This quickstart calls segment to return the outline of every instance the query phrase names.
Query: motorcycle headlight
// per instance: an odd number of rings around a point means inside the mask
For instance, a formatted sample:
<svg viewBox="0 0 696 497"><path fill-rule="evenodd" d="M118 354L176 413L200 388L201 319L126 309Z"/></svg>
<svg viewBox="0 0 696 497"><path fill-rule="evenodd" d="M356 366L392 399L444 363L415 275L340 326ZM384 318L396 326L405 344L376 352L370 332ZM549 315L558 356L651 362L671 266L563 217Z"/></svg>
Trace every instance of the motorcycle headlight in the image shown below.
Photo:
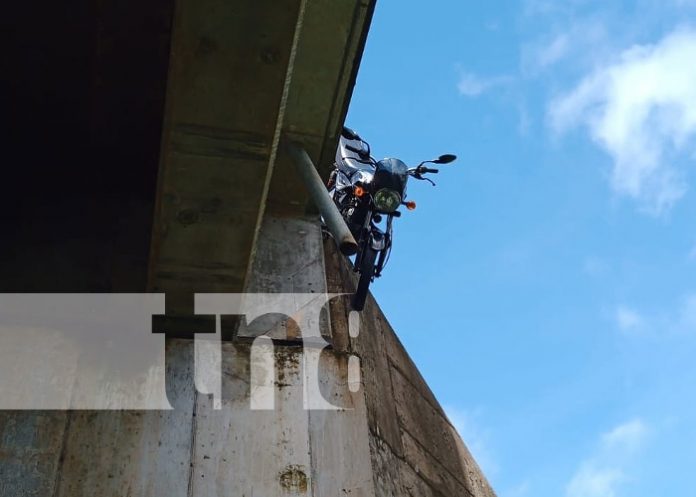
<svg viewBox="0 0 696 497"><path fill-rule="evenodd" d="M384 188L376 192L374 196L374 204L377 210L382 212L389 213L394 212L401 205L401 196L396 191Z"/></svg>

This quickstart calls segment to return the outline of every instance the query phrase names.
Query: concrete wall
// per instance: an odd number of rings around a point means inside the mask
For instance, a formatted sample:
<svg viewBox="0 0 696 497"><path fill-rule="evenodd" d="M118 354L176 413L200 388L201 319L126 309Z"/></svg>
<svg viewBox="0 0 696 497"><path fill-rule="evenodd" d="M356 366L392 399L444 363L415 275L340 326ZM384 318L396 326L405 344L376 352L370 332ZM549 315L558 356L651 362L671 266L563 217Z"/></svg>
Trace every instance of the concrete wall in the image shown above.
<svg viewBox="0 0 696 497"><path fill-rule="evenodd" d="M304 410L303 395L306 372L302 368L302 354L320 354L318 349L303 348L299 336L277 336L289 327L281 323L262 329L242 325L233 339L222 344L222 388L221 409L214 409L214 399L194 389L194 346L191 340L171 339L167 341L167 387L173 411L142 411L0 412L0 497L33 496L62 497L99 496L167 496L263 497L295 495L320 497L453 496L491 497L495 495L372 298L362 315L350 314L347 297L332 299L322 327L330 345L319 357L322 396L341 408L337 410ZM268 218L264 220L258 244L249 289L259 292L351 292L355 280L348 264L337 252L331 240L323 240L316 220ZM252 339L265 332L284 339L273 347L275 395L275 411L252 411L249 407ZM349 367L359 359L361 365L359 386Z"/></svg>
<svg viewBox="0 0 696 497"><path fill-rule="evenodd" d="M366 401L375 492L377 496L408 496L417 497L453 496L494 497L494 492L409 356L374 299L369 297L364 310L356 321L356 312L351 316L347 301L333 303L331 311L334 338L339 338L344 348L360 357L362 368L363 390ZM326 268L329 293L349 292L355 288L356 277L347 261L337 251L332 241L325 242Z"/></svg>

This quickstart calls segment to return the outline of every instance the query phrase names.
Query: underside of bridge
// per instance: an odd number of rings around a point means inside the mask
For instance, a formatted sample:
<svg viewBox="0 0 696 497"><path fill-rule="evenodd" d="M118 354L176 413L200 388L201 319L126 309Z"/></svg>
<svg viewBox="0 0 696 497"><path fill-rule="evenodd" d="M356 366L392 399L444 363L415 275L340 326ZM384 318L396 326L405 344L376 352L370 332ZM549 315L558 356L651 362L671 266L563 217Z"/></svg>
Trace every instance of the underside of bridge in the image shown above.
<svg viewBox="0 0 696 497"><path fill-rule="evenodd" d="M322 395L340 408L327 411L306 409L302 402L307 374L301 359L309 350L286 316L222 325L222 391L219 400L198 391L194 371L194 294L221 293L349 294L356 283L349 263L322 234L318 219L284 145L290 141L302 144L323 177L328 175L354 83L376 0L85 0L69 3L42 0L6 5L0 22L11 39L2 73L4 190L1 200L0 295L24 293L165 293L168 324L166 347L166 394L174 410L0 410L0 497L37 496L263 497L296 495L320 497L493 497L493 491L371 296L362 315L351 313L347 298L334 298L321 315L319 326L328 346L317 355ZM59 363L53 367L41 363L52 353L40 344L3 355L4 344L21 342L16 324L8 331L0 311L0 374L34 363L42 367L40 382L59 378L71 397L79 396L80 378L91 382L94 365ZM275 411L251 411L249 370L255 362L249 346L261 335L275 339L271 383L277 388ZM102 400L123 386L107 376L93 389ZM358 380L347 371L356 358L359 362ZM21 388L32 389L31 370Z"/></svg>
<svg viewBox="0 0 696 497"><path fill-rule="evenodd" d="M4 162L6 171L2 213L5 232L1 262L3 291L117 292L166 291L173 310L193 292L243 291L264 214L288 217L306 212L307 197L281 144L285 138L300 141L325 176L328 172L352 90L374 4L374 0L151 0L104 0L91 2L15 2L1 20L14 40L3 74Z"/></svg>

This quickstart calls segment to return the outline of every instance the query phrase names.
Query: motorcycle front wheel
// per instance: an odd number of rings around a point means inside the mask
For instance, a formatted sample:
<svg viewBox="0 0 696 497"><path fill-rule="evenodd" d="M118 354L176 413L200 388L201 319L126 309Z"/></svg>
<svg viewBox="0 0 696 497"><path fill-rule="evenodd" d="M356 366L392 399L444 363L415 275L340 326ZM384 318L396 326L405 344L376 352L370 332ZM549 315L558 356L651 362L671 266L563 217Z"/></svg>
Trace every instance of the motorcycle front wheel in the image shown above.
<svg viewBox="0 0 696 497"><path fill-rule="evenodd" d="M368 245L367 245L361 253L359 270L360 276L356 292L353 297L352 306L354 310L359 311L363 310L367 295L369 286L373 277L375 269L375 263L378 252Z"/></svg>

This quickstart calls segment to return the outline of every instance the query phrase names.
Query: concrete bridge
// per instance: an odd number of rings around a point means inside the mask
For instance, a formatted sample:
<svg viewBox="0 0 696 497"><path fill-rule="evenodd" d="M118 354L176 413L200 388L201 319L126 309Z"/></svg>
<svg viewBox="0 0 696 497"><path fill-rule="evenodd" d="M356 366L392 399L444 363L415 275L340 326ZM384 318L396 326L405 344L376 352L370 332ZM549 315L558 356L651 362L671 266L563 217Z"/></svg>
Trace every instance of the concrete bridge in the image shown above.
<svg viewBox="0 0 696 497"><path fill-rule="evenodd" d="M34 6L15 1L6 17L13 40L8 69L3 77L3 94L9 96L5 153L7 194L2 198L5 235L2 250L0 291L6 294L45 292L70 293L154 292L166 294L167 392L173 411L5 411L0 413L0 496L235 496L454 496L489 497L495 495L373 299L361 315L351 314L346 297L332 299L320 321L322 336L330 346L320 355L322 393L341 409L325 411L303 408L302 340L286 316L249 323L239 319L222 320L222 404L216 409L211 398L195 389L193 332L208 325L194 314L194 293L351 293L355 275L332 241L323 239L316 215L283 144L288 139L302 144L324 178L328 174L355 80L375 0L106 0L73 5L41 1L41 16ZM276 399L274 411L249 410L251 345L258 336L274 337ZM350 362L359 359L358 388L351 388Z"/></svg>

